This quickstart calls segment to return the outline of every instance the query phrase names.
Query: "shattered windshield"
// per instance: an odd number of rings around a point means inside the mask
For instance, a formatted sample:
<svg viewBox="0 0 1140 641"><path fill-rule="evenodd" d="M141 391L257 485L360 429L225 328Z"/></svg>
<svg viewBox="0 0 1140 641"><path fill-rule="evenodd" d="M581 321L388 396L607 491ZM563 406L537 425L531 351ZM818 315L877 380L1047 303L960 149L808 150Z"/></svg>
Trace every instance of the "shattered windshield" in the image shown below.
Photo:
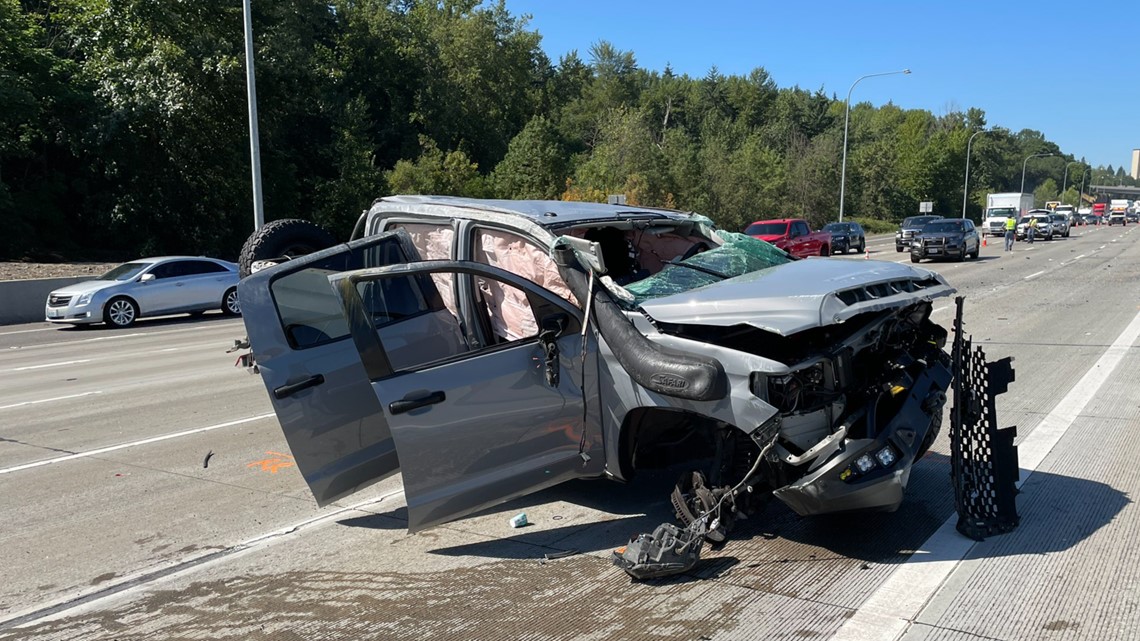
<svg viewBox="0 0 1140 641"><path fill-rule="evenodd" d="M683 261L670 262L658 273L639 281L624 286L634 295L636 304L655 298L680 293L744 274L784 264L792 261L786 253L770 244L745 234L720 231L719 235L726 241L720 246L695 255Z"/></svg>

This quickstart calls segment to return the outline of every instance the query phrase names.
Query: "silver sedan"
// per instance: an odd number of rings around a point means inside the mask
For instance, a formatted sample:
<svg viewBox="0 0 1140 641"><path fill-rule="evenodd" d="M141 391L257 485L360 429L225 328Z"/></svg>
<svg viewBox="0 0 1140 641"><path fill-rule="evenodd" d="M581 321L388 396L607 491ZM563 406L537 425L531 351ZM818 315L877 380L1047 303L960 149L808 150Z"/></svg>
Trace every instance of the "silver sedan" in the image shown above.
<svg viewBox="0 0 1140 641"><path fill-rule="evenodd" d="M86 324L103 322L114 327L129 327L139 318L176 313L198 314L219 308L226 315L241 315L237 296L238 270L236 263L203 257L169 256L140 259L122 264L94 280L77 283L51 292L46 302L45 318L49 323Z"/></svg>

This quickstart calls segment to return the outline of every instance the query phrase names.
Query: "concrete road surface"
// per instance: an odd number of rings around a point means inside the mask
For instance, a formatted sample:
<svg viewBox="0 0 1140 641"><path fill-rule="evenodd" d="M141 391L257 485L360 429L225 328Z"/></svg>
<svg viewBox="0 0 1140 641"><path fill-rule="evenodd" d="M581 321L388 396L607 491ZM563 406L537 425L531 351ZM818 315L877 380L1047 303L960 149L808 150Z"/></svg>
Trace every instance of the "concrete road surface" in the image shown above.
<svg viewBox="0 0 1140 641"><path fill-rule="evenodd" d="M0 639L847 639L1140 639L1140 515L1130 497L1140 492L1140 349L1140 235L1133 227L1075 231L1069 239L1018 245L1012 254L991 243L976 262L927 264L966 294L966 328L991 360L1014 355L1017 380L998 401L999 423L1017 426L1023 479L1018 530L977 544L956 534L945 434L912 474L907 500L898 512L803 519L777 503L738 528L726 546L706 553L694 572L668 580L633 583L608 561L611 549L673 517L667 500L676 472L648 472L627 486L605 481L570 483L419 535L407 536L399 476L319 510L293 465L259 378L236 368L224 349L244 334L240 321L220 318L151 320L128 330L67 330L40 324L0 328L0 620ZM870 258L909 262L889 241L869 243ZM935 319L949 325L953 301L938 302ZM512 530L506 521L523 510L534 525ZM545 555L566 551L576 555L547 561Z"/></svg>

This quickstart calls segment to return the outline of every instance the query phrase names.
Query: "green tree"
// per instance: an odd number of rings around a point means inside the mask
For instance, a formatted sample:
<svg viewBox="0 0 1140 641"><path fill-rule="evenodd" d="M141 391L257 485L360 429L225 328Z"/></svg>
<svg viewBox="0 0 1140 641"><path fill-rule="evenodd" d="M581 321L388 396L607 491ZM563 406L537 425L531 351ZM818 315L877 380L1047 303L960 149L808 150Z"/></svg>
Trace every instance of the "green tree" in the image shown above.
<svg viewBox="0 0 1140 641"><path fill-rule="evenodd" d="M1058 200L1058 185L1054 182L1052 178L1047 178L1043 183L1034 190L1034 199L1036 207L1044 207L1046 202Z"/></svg>
<svg viewBox="0 0 1140 641"><path fill-rule="evenodd" d="M423 150L416 162L400 160L387 175L387 181L392 192L399 194L425 194L479 197L485 195L485 188L476 163L472 162L462 150L456 150L445 152L439 149L435 142L425 137L420 140Z"/></svg>
<svg viewBox="0 0 1140 641"><path fill-rule="evenodd" d="M554 128L544 116L535 116L510 143L506 156L496 167L491 179L498 196L504 198L535 199L556 199L562 191L566 179L565 153Z"/></svg>

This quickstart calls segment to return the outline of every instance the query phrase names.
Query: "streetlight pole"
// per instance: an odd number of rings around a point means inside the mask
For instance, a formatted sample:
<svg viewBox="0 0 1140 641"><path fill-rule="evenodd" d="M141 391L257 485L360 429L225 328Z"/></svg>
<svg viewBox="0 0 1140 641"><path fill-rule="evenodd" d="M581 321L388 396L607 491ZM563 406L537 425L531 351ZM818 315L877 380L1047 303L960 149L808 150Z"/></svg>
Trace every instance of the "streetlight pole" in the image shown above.
<svg viewBox="0 0 1140 641"><path fill-rule="evenodd" d="M1081 186L1078 197L1077 210L1079 210L1083 204L1083 199L1084 181L1090 170L1090 167L1086 166L1082 173Z"/></svg>
<svg viewBox="0 0 1140 641"><path fill-rule="evenodd" d="M983 133L987 130L979 130L969 137L966 155L966 161L965 176L963 192L962 219L966 219L966 212L968 188L969 169L970 157L970 150L973 138Z"/></svg>
<svg viewBox="0 0 1140 641"><path fill-rule="evenodd" d="M1073 164L1082 164L1078 161L1071 161L1066 164L1064 173L1063 184L1061 192L1059 197L1063 198L1066 189L1067 181L1067 175L1069 167Z"/></svg>
<svg viewBox="0 0 1140 641"><path fill-rule="evenodd" d="M1056 154L1050 153L1040 153L1028 156L1023 162L1023 169L1021 183L1021 192L1019 193L1024 193L1025 178L1026 164L1029 159L1037 157L1043 157L1052 156Z"/></svg>
<svg viewBox="0 0 1140 641"><path fill-rule="evenodd" d="M251 9L251 0L243 0L243 10L247 81L247 91L251 154L251 166L253 190L254 220L254 231L260 229L264 223L264 214L262 192L256 92L254 66Z"/></svg>
<svg viewBox="0 0 1140 641"><path fill-rule="evenodd" d="M838 220L842 222L844 218L845 176L849 119L851 94L856 85L864 79L871 77L900 74L908 75L912 72L908 69L903 70L870 74L858 78L851 86L847 95L845 114L844 139L843 144L841 178L841 188L839 208L839 216Z"/></svg>

